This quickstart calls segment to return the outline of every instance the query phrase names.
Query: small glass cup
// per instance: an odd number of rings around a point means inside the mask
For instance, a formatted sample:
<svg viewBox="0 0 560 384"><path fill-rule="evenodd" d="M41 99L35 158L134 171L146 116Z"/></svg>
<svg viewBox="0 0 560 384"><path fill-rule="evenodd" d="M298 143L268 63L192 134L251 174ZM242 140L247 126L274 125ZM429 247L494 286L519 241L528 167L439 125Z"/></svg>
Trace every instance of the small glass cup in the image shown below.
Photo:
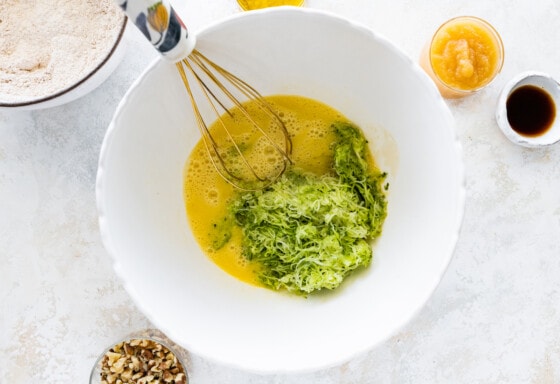
<svg viewBox="0 0 560 384"><path fill-rule="evenodd" d="M444 98L459 98L474 94L491 83L501 70L504 62L504 47L500 36L493 26L484 20L473 16L462 16L448 20L438 28L430 40L425 45L420 56L419 64L432 79ZM446 66L454 63L458 66L453 68ZM476 57L472 57L474 53Z"/></svg>
<svg viewBox="0 0 560 384"><path fill-rule="evenodd" d="M92 368L89 381L90 384L100 384L102 377L102 365L105 355L118 344L134 340L146 340L154 342L164 347L175 356L184 374L184 383L189 384L189 379L187 371L187 367L185 364L188 359L188 352L170 340L167 336L157 329L146 329L140 331L134 332L120 339L104 350L96 360Z"/></svg>
<svg viewBox="0 0 560 384"><path fill-rule="evenodd" d="M238 3L243 10L247 11L265 8L269 7L284 6L302 6L305 0L237 0Z"/></svg>

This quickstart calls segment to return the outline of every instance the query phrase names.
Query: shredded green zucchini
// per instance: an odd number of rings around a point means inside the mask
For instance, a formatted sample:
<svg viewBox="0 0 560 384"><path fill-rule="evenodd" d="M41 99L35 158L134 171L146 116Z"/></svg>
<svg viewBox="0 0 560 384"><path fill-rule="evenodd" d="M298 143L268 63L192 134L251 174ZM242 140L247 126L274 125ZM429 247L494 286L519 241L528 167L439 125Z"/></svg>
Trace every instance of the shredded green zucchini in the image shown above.
<svg viewBox="0 0 560 384"><path fill-rule="evenodd" d="M336 123L332 125L337 135L333 153L333 175L316 176L293 169L288 170L276 183L261 191L240 194L231 204L231 211L237 225L241 226L243 234L243 253L246 258L259 264L259 279L267 286L274 289L285 289L293 293L304 295L324 289L333 289L339 286L347 275L359 267L366 267L372 262L372 249L370 241L381 234L387 206L383 184L387 174L369 168L366 158L367 142L360 130L355 126L345 123Z"/></svg>

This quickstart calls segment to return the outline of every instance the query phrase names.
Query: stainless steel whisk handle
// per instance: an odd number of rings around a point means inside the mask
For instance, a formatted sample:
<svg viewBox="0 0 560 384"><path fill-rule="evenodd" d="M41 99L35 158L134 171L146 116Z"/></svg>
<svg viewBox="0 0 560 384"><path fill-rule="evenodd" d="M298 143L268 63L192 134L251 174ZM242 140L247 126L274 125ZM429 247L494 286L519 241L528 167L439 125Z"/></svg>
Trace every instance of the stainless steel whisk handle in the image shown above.
<svg viewBox="0 0 560 384"><path fill-rule="evenodd" d="M118 5L124 10L128 17L136 26L154 47L164 58L174 62L180 61L188 56L194 48L196 40L194 35L190 36L186 27L171 5L168 0L115 0Z"/></svg>

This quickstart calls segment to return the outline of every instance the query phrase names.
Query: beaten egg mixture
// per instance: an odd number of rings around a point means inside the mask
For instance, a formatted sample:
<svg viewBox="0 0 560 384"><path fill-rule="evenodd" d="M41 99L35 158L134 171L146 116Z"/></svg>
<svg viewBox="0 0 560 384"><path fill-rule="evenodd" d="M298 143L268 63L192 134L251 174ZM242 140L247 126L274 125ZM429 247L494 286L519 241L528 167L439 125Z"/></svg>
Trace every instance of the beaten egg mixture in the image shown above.
<svg viewBox="0 0 560 384"><path fill-rule="evenodd" d="M227 217L228 203L240 192L224 180L215 170L210 160L202 139L194 148L184 168L184 193L187 215L194 237L206 255L223 270L242 281L259 286L263 285L257 279L258 266L248 261L243 257L241 248L242 238L241 229L235 225L231 231L231 238L220 238L225 226L231 229L231 225L223 220ZM298 96L282 96L265 97L283 120L291 137L293 148L291 158L296 168L319 175L332 173L332 145L337 137L330 127L334 121L349 121L342 114L327 105L311 99ZM223 122L234 136L241 137L244 146L257 145L260 135L247 135L251 128L247 126L241 126L228 114L222 116ZM255 162L265 162L271 160L264 157ZM210 129L217 133L219 128L214 125ZM372 156L369 154L369 161L373 163ZM251 110L250 102L246 107ZM266 150L261 155L266 156Z"/></svg>

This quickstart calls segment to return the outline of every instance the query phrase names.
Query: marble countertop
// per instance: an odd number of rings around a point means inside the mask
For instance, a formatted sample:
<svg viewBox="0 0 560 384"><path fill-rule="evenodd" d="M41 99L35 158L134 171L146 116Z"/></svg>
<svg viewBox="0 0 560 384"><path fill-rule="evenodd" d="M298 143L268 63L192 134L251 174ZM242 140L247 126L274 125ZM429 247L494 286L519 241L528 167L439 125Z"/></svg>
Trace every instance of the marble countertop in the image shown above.
<svg viewBox="0 0 560 384"><path fill-rule="evenodd" d="M417 58L426 39L444 20L464 13L488 19L499 31L505 44L506 58L502 72L489 88L464 100L447 102L457 122L456 131L464 150L467 196L463 225L453 259L438 288L421 312L400 332L372 350L341 365L317 372L293 375L258 375L215 364L192 354L188 362L191 384L218 383L328 383L560 383L560 144L542 149L524 149L509 142L500 132L493 117L499 91L510 78L524 70L540 70L560 79L560 2L556 0L477 0L465 1L437 0L422 2L407 0L307 0L306 7L327 10L358 21L392 41L412 58ZM0 111L0 383L85 383L96 358L117 337L151 325L130 299L113 272L110 258L100 241L95 200L95 181L99 151L105 132L121 96L156 55L132 28L125 37L129 49L122 63L106 82L89 94L64 106L31 112ZM174 0L174 4L193 31L240 10L234 0Z"/></svg>

